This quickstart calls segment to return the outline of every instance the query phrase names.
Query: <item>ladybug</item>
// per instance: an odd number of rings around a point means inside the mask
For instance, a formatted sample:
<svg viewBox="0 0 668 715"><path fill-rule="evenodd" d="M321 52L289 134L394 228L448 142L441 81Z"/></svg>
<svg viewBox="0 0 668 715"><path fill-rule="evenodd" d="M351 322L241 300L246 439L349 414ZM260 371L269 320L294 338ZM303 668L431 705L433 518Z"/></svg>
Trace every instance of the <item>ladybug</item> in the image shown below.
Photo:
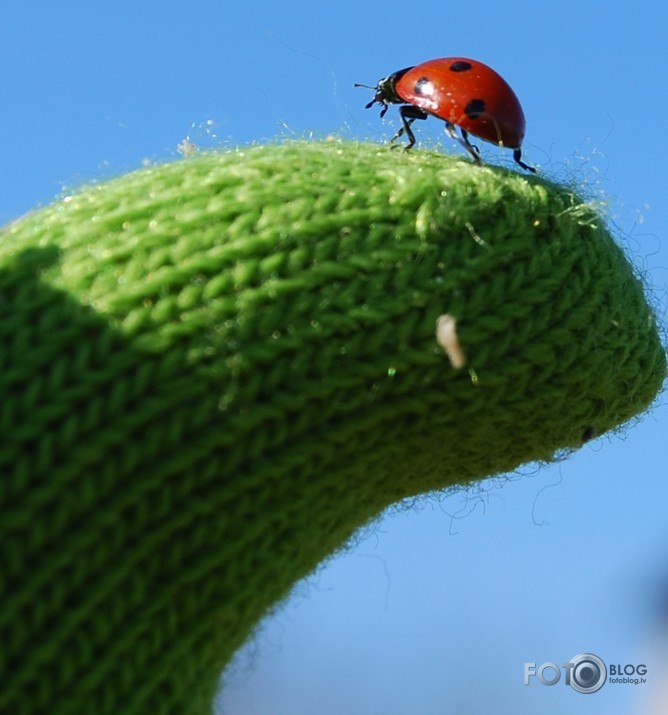
<svg viewBox="0 0 668 715"><path fill-rule="evenodd" d="M411 126L416 119L425 120L430 114L444 121L447 134L460 142L478 165L483 164L478 148L469 141L469 134L496 145L513 149L513 158L525 171L536 172L535 168L524 163L521 158L521 145L524 137L525 121L523 110L515 93L503 78L491 68L479 61L460 57L432 59L418 65L401 69L380 80L375 87L358 84L354 85L375 90L375 96L365 107L370 108L376 103L382 105L381 118L385 115L390 104L402 104L399 109L402 125L392 141L406 133L409 142L405 149L410 149L416 142ZM461 137L455 132L455 126L460 127Z"/></svg>

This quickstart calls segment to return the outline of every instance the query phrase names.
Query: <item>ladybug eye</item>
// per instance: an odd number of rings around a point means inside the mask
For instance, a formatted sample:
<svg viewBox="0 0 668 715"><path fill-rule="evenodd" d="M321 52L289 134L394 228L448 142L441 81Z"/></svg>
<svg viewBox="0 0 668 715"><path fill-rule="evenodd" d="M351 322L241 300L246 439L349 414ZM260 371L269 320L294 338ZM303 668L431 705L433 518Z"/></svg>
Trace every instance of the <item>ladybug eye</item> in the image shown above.
<svg viewBox="0 0 668 715"><path fill-rule="evenodd" d="M434 95L435 89L433 82L426 77L422 77L415 82L414 89L415 94L422 96L430 97Z"/></svg>

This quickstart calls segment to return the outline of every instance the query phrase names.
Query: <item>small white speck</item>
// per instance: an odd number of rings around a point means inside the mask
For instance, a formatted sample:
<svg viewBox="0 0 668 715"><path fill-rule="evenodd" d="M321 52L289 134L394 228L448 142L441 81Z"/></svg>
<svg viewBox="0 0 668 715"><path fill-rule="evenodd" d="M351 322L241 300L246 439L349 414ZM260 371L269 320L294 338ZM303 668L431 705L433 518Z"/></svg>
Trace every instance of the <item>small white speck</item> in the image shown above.
<svg viewBox="0 0 668 715"><path fill-rule="evenodd" d="M458 337L456 321L455 317L449 314L445 314L438 317L436 324L436 339L439 345L442 347L454 369L462 368L466 363L466 357Z"/></svg>
<svg viewBox="0 0 668 715"><path fill-rule="evenodd" d="M177 149L183 157L187 157L191 156L197 152L197 146L193 143L187 138L186 138L177 145Z"/></svg>

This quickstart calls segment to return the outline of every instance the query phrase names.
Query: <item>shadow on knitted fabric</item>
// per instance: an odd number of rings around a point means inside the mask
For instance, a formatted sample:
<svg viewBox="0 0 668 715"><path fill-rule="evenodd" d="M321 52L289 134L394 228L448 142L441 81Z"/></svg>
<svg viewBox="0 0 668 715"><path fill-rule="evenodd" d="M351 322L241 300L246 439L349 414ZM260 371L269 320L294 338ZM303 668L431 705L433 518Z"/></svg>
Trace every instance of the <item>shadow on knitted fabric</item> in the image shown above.
<svg viewBox="0 0 668 715"><path fill-rule="evenodd" d="M137 350L123 334L91 308L40 280L43 271L58 263L59 248L30 249L14 257L11 268L0 271L0 475L0 599L0 631L2 635L0 711L20 713L38 697L51 712L101 712L101 699L119 709L131 702L150 711L163 699L185 711L210 709L221 668L246 637L268 600L282 597L292 581L276 584L260 595L242 587L240 573L226 566L237 550L229 532L240 528L239 519L226 516L225 497L215 485L225 455L212 456L209 436L200 441L202 422L220 418L218 399L186 363Z"/></svg>

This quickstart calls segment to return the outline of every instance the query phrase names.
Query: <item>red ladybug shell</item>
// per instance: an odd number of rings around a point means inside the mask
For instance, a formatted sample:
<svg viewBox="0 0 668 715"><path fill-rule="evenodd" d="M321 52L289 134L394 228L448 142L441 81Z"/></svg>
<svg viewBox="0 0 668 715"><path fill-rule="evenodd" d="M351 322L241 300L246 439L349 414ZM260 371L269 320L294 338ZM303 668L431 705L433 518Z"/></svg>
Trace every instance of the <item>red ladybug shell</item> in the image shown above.
<svg viewBox="0 0 668 715"><path fill-rule="evenodd" d="M521 146L525 130L525 118L519 100L507 82L496 72L480 61L457 57L430 60L399 73L394 89L400 99L419 108L432 115L458 126L476 137L501 146L515 149Z"/></svg>

